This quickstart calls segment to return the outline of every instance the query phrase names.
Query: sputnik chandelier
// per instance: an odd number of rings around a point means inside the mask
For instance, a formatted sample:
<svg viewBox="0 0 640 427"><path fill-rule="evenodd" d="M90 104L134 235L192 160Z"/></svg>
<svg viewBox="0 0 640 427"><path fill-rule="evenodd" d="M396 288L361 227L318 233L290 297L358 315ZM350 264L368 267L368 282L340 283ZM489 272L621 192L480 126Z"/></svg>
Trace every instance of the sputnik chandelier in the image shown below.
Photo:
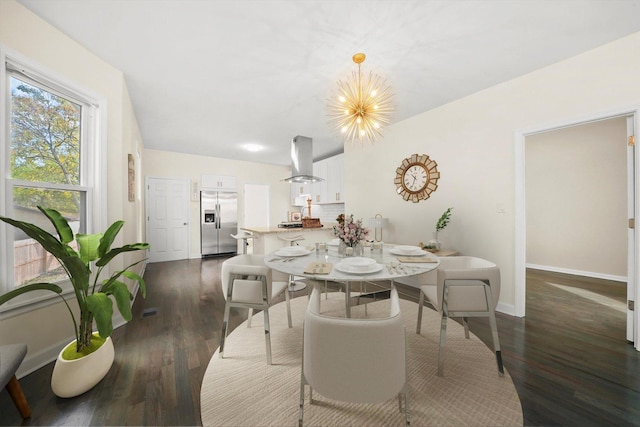
<svg viewBox="0 0 640 427"><path fill-rule="evenodd" d="M368 78L363 79L361 73L361 64L367 56L363 53L355 53L352 59L358 66L358 70L348 77L345 82L339 81L337 94L329 102L329 117L337 129L343 136L345 141L364 143L366 141L374 143L378 137L382 137L382 129L390 123L390 116L393 111L391 104L392 95L389 87L384 79L370 72Z"/></svg>

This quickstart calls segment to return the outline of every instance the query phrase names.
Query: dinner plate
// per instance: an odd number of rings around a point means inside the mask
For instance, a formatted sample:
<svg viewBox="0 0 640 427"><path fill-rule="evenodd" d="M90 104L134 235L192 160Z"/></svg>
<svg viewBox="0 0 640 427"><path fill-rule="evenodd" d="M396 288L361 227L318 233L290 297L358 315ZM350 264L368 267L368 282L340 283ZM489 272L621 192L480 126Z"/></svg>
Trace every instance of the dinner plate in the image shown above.
<svg viewBox="0 0 640 427"><path fill-rule="evenodd" d="M373 258L359 257L349 257L351 258L346 258L342 260L342 264L349 266L353 269L365 271L377 262Z"/></svg>
<svg viewBox="0 0 640 427"><path fill-rule="evenodd" d="M307 255L312 252L311 251L305 248L301 248L300 250L296 250L294 251L283 248L275 252L275 255L279 256L288 257L294 257Z"/></svg>
<svg viewBox="0 0 640 427"><path fill-rule="evenodd" d="M390 253L395 255L410 256L421 256L426 254L428 252L416 246L396 246L390 249Z"/></svg>
<svg viewBox="0 0 640 427"><path fill-rule="evenodd" d="M376 273L382 270L385 267L381 264L374 263L370 265L365 268L361 268L352 266L353 265L344 264L344 260L334 265L334 268L339 271L344 273L355 274L369 274Z"/></svg>

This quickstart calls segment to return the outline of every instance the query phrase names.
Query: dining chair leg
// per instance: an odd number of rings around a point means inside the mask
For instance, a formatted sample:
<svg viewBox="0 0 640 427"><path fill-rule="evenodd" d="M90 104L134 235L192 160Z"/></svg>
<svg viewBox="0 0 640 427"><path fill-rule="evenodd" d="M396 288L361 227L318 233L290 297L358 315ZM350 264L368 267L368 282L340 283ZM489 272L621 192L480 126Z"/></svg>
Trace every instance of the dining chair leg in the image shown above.
<svg viewBox="0 0 640 427"><path fill-rule="evenodd" d="M270 330L269 317L268 308L263 309L264 315L264 322L265 340L266 348L267 362L268 366L272 364L271 345L270 334Z"/></svg>
<svg viewBox="0 0 640 427"><path fill-rule="evenodd" d="M485 284L485 292L487 304L487 307L489 307L489 321L492 334L492 338L494 346L494 350L496 355L496 360L499 373L500 377L504 375L504 370L500 346L496 320L495 316L495 312L492 304L493 299L491 290L489 284Z"/></svg>
<svg viewBox="0 0 640 427"><path fill-rule="evenodd" d="M253 308L249 308L248 314L247 327L247 328L251 328L251 324L253 315Z"/></svg>
<svg viewBox="0 0 640 427"><path fill-rule="evenodd" d="M292 319L291 312L290 297L289 292L285 291L285 298L287 306L288 328L292 328Z"/></svg>
<svg viewBox="0 0 640 427"><path fill-rule="evenodd" d="M447 317L445 313L443 312L441 320L440 341L439 345L438 360L438 376L441 377L443 376L444 364L444 355L446 339L446 335Z"/></svg>
<svg viewBox="0 0 640 427"><path fill-rule="evenodd" d="M420 292L419 301L418 315L416 329L416 334L420 334L421 332L421 327L423 310L424 300L424 294L421 290Z"/></svg>
<svg viewBox="0 0 640 427"><path fill-rule="evenodd" d="M468 339L470 338L469 332L468 317L464 316L462 317L462 321L464 329L465 334L465 338Z"/></svg>
<svg viewBox="0 0 640 427"><path fill-rule="evenodd" d="M301 427L303 426L304 409L305 389L305 384L304 375L301 375L300 391L299 402L299 419L298 426Z"/></svg>
<svg viewBox="0 0 640 427"><path fill-rule="evenodd" d="M230 311L230 307L228 303L225 303L225 306L222 326L220 346L219 354L219 358L221 359L223 358L224 346L228 327L228 323Z"/></svg>

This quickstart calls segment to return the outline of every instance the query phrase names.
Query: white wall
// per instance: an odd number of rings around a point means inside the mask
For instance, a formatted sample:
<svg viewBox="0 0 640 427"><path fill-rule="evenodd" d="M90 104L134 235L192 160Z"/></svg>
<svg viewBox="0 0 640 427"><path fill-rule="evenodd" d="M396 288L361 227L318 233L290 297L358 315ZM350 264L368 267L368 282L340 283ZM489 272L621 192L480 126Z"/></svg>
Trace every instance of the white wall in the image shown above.
<svg viewBox="0 0 640 427"><path fill-rule="evenodd" d="M373 146L345 146L345 191L349 196L346 202L346 212L365 218L377 213L389 218L390 228L385 231L385 240L409 244L429 240L437 219L448 206L454 207L451 223L440 236L445 247L458 249L462 254L484 257L497 263L501 270L502 284L499 310L514 313L515 295L515 184L515 132L536 128L551 127L555 124L640 104L640 32L609 44L510 81L498 85L395 124L387 130L385 138ZM403 201L395 192L393 181L396 168L402 160L414 153L427 154L437 162L441 173L438 188L428 200L415 204ZM504 213L498 213L498 206L504 206Z"/></svg>
<svg viewBox="0 0 640 427"><path fill-rule="evenodd" d="M290 167L242 161L231 160L212 157L145 149L144 154L144 177L159 177L186 178L193 182L197 182L200 189L201 174L216 175L229 175L237 177L238 197L239 227L243 226L242 220L244 183L270 185L270 226L274 226L279 222L287 220L287 211L291 210L290 204L290 184L281 180L290 175ZM190 201L190 223L189 250L191 259L200 257L200 207L198 201Z"/></svg>
<svg viewBox="0 0 640 427"><path fill-rule="evenodd" d="M526 244L527 264L535 267L560 271L570 270L589 276L627 279L627 223L626 118L622 117L528 136L525 143L526 169Z"/></svg>
<svg viewBox="0 0 640 427"><path fill-rule="evenodd" d="M13 0L1 0L0 5L0 44L14 52L49 70L57 76L76 85L82 86L105 100L107 108L106 121L101 124L107 138L106 161L103 166L107 168L108 181L106 188L107 211L105 217L105 225L121 219L127 221L114 245L136 241L143 235L138 226L143 214L139 209L139 205L127 201L127 153L134 153L137 146L143 145L122 73L102 60ZM63 344L74 338L71 321L65 306L61 303L56 303L25 314L4 317L0 321L0 344L23 342L27 343L29 351L20 372L26 372L54 359ZM125 262L142 255L128 254L113 261L113 268L122 268Z"/></svg>

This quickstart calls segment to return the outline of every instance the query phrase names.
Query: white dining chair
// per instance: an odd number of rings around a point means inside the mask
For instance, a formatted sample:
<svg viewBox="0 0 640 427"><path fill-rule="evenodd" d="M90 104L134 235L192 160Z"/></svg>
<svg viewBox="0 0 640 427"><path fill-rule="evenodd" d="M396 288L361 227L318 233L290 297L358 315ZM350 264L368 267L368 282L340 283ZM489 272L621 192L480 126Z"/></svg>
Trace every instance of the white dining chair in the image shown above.
<svg viewBox="0 0 640 427"><path fill-rule="evenodd" d="M416 330L417 335L421 332L422 315L425 298L441 315L441 323L438 362L438 375L443 377L447 319L451 317L461 317L463 323L466 339L470 338L467 317L488 317L490 326L499 375L503 376L504 372L495 313L495 308L498 302L500 293L500 272L496 264L481 258L466 256L441 257L439 266L436 272L438 281L434 284L425 284L420 286L419 309Z"/></svg>
<svg viewBox="0 0 640 427"><path fill-rule="evenodd" d="M406 359L406 340L404 323L401 315L397 291L393 285L390 294L390 309L389 316L385 318L368 319L342 318L323 316L320 312L320 289L314 286L305 315L303 331L303 351L300 390L299 417L299 426L303 425L304 414L305 386L309 386L309 401L313 405L313 390L330 399L355 403L383 403L397 396L401 412L403 399L406 425L410 425L410 419Z"/></svg>
<svg viewBox="0 0 640 427"><path fill-rule="evenodd" d="M253 309L263 310L267 360L267 364L272 365L269 317L269 308L277 297L284 293L287 305L288 327L292 328L290 301L289 293L286 292L288 283L284 281L273 281L273 270L264 264L264 255L244 254L235 256L224 261L221 268L221 284L225 301L225 305L220 344L219 357L223 359L224 347L228 326L230 311L232 307L249 308L248 326L250 328Z"/></svg>

